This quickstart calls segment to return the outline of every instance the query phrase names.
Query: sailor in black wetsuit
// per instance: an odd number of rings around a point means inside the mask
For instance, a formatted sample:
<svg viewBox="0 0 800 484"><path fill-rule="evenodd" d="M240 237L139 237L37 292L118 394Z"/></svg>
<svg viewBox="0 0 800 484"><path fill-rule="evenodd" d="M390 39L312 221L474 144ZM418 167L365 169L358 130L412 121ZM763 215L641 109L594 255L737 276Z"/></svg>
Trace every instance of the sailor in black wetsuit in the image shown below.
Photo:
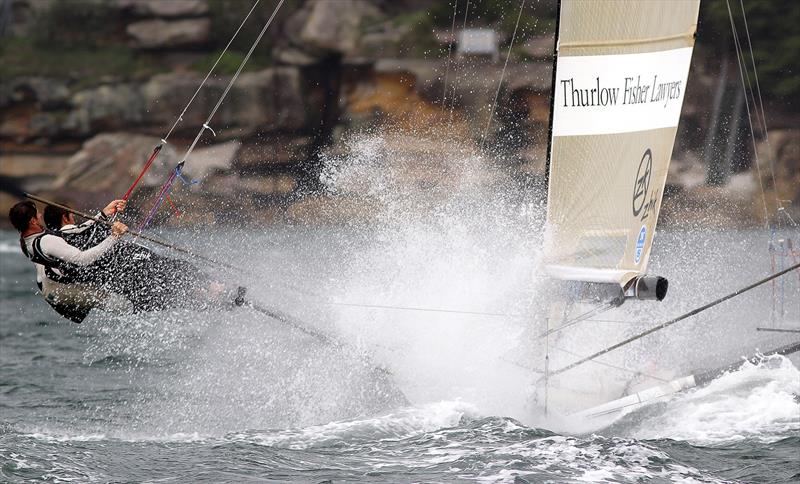
<svg viewBox="0 0 800 484"><path fill-rule="evenodd" d="M236 305L243 304L244 288L238 288L236 294L220 283L214 281L192 264L186 261L163 256L135 243L121 241L100 259L79 271L79 281L100 286L110 292L124 296L132 305L133 312L154 311L177 307L201 308L210 305L218 305L232 302ZM90 220L79 225L75 224L74 214L65 209L49 205L44 210L44 220L50 230L54 230L71 245L83 249L99 244L110 233L108 227Z"/></svg>
<svg viewBox="0 0 800 484"><path fill-rule="evenodd" d="M175 307L200 309L208 307L227 307L244 304L244 287L235 292L210 279L188 262L164 257L136 244L116 241L128 228L117 221L110 230L92 221L76 226L71 214L56 214L52 209L47 213L50 221L58 220L61 231L45 230L45 222L32 202L20 202L10 209L9 216L13 224L21 233L21 246L24 254L36 264L38 284L47 302L63 316L79 324L94 307L121 312L155 311ZM106 218L124 208L124 201L118 200L108 205L98 217Z"/></svg>
<svg viewBox="0 0 800 484"><path fill-rule="evenodd" d="M98 286L86 283L80 275L82 269L89 266L98 260L112 248L127 230L126 226L119 222L114 223L109 233L93 247L86 250L81 250L67 243L63 238L47 230L41 216L33 202L20 202L13 206L9 212L9 217L12 223L20 232L20 245L23 252L35 265L37 270L37 284L47 302L61 315L79 324L88 314L91 309L98 306L116 310L118 298L113 298ZM103 211L107 214L113 213L119 208L124 208L124 201L114 201Z"/></svg>
<svg viewBox="0 0 800 484"><path fill-rule="evenodd" d="M89 266L81 269L79 277L81 281L101 286L110 291L124 296L132 303L134 312L159 310L179 306L188 299L193 304L198 303L193 296L195 291L206 289L212 282L199 270L190 263L182 260L165 257L137 244L123 241L117 244L105 255ZM108 234L109 228L90 220L79 225L75 224L74 215L66 210L49 204L44 210L44 220L49 230L54 230L71 245L83 249L90 248L101 242Z"/></svg>

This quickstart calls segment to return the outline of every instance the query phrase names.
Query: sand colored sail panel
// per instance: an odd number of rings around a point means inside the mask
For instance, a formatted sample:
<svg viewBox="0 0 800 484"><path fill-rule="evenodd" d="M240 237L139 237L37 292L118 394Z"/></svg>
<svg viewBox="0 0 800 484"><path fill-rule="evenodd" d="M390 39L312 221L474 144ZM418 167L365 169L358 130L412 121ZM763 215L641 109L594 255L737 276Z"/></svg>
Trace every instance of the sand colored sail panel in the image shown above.
<svg viewBox="0 0 800 484"><path fill-rule="evenodd" d="M687 81L700 0L620 0L612 1L564 0L561 6L554 100L548 200L548 234L546 252L546 271L552 276L565 279L626 284L632 278L646 270Z"/></svg>

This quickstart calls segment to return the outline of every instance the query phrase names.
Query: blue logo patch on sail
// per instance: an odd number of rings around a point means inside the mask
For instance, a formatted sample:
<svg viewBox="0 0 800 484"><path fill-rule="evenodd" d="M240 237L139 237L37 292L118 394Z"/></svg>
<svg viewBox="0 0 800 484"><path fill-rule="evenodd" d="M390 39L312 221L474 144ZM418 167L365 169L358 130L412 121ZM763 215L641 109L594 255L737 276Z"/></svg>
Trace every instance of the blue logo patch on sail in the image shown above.
<svg viewBox="0 0 800 484"><path fill-rule="evenodd" d="M637 264L640 262L644 247L645 244L647 231L646 226L643 225L641 228L638 236L634 253L634 263Z"/></svg>

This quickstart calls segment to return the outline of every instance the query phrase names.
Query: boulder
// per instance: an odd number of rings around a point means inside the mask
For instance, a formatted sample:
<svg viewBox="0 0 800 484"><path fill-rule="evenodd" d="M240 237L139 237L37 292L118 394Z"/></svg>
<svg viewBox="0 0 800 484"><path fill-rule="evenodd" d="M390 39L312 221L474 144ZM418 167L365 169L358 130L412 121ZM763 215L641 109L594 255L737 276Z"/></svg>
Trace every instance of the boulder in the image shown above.
<svg viewBox="0 0 800 484"><path fill-rule="evenodd" d="M188 17L204 15L209 12L209 6L207 0L119 0L118 5L120 8L129 9L136 15L151 17Z"/></svg>
<svg viewBox="0 0 800 484"><path fill-rule="evenodd" d="M213 118L210 124L215 131L232 128L243 128L245 133L250 132L276 130L298 130L306 127L308 109L301 85L301 75L296 67L283 66L242 74ZM173 73L155 76L142 87L147 124L165 130L172 126L201 81L202 76ZM229 78L214 80L210 79L184 115L183 119L176 129L176 133L192 135L200 129L222 93Z"/></svg>
<svg viewBox="0 0 800 484"><path fill-rule="evenodd" d="M287 164L299 164L309 158L313 142L311 136L275 135L266 140L261 140L256 144L245 145L240 152L235 164L236 169L241 173L251 174L260 172L262 169L269 170L273 169L274 165Z"/></svg>
<svg viewBox="0 0 800 484"><path fill-rule="evenodd" d="M142 86L143 107L147 115L149 125L154 128L153 133L163 135L173 124L191 98L204 77L197 73L168 73L154 76ZM224 89L226 81L221 80L209 79L201 92L195 99L176 128L176 133L192 135L198 131Z"/></svg>
<svg viewBox="0 0 800 484"><path fill-rule="evenodd" d="M206 18L199 18L195 19L189 19L169 21L159 19L153 20L145 20L132 23L127 26L127 32L132 39L134 47L142 49L170 49L201 46L208 43L210 32L210 20Z"/></svg>
<svg viewBox="0 0 800 484"><path fill-rule="evenodd" d="M369 17L376 18L381 17L381 12L372 4L365 0L341 0L337 1L317 0L310 5L310 12L299 37L302 42L315 49L347 55L355 51L361 35L361 26L362 20Z"/></svg>
<svg viewBox="0 0 800 484"><path fill-rule="evenodd" d="M67 163L68 156L60 154L40 153L5 153L0 156L0 174L16 178L37 177L41 176L46 177L55 177L63 171Z"/></svg>
<svg viewBox="0 0 800 484"><path fill-rule="evenodd" d="M257 177L240 178L239 183L239 188L245 190L253 192L260 195L276 196L281 195L287 195L294 191L297 187L297 181L293 176L286 174L278 174L269 176Z"/></svg>
<svg viewBox="0 0 800 484"><path fill-rule="evenodd" d="M156 137L146 136L127 133L105 133L96 136L85 142L80 151L70 157L62 174L54 182L52 186L54 190L69 189L73 191L99 194L106 198L123 195L139 174L154 148L161 141ZM151 168L140 183L140 187L155 187L162 184L170 171L179 160L180 156L171 145L165 145Z"/></svg>
<svg viewBox="0 0 800 484"><path fill-rule="evenodd" d="M299 66L308 66L317 63L319 59L304 51L294 47L276 47L273 51L273 57L278 63Z"/></svg>
<svg viewBox="0 0 800 484"><path fill-rule="evenodd" d="M307 108L301 87L301 77L298 68L285 66L266 69L258 72L242 74L228 100L220 109L224 118L230 119L232 123L257 127L259 131L282 130L297 130L305 127L307 119Z"/></svg>
<svg viewBox="0 0 800 484"><path fill-rule="evenodd" d="M31 102L41 109L46 110L60 109L69 105L70 91L67 85L67 81L63 79L36 77L23 77L0 81L0 109L13 104Z"/></svg>
<svg viewBox="0 0 800 484"><path fill-rule="evenodd" d="M78 92L72 98L72 111L67 115L63 128L71 134L79 136L87 136L102 131L110 131L119 130L142 124L145 118L144 103L140 86L135 84L121 84L117 85L106 85Z"/></svg>
<svg viewBox="0 0 800 484"><path fill-rule="evenodd" d="M201 148L196 148L189 157L186 162L185 168L188 176L194 179L202 179L214 173L229 171L235 160L242 145L241 141L231 141Z"/></svg>

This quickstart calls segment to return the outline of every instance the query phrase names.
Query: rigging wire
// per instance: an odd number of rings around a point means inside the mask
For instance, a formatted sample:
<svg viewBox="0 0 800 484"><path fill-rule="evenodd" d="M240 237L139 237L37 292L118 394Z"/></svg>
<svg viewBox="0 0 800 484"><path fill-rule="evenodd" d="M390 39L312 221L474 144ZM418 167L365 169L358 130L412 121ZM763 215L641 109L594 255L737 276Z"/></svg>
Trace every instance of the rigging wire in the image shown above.
<svg viewBox="0 0 800 484"><path fill-rule="evenodd" d="M800 269L800 262L785 269L770 275L745 287L731 293L686 313L626 339L620 342L605 348L557 370L551 373L554 375L562 373L592 360L597 357L619 348L648 335L670 326L744 293L795 270Z"/></svg>
<svg viewBox="0 0 800 484"><path fill-rule="evenodd" d="M610 303L601 303L588 311L577 316L558 327L550 329L538 336L541 338L548 336L572 326L580 322L585 321L596 314L600 314L608 310L618 306L618 304Z"/></svg>
<svg viewBox="0 0 800 484"><path fill-rule="evenodd" d="M336 306L352 307L376 309L384 309L393 310L445 313L482 316L497 317L516 319L526 318L527 316L519 314L513 314L489 312L473 311L460 310L441 308L433 308L406 306L378 305L329 301L331 302L320 302L320 304Z"/></svg>
<svg viewBox="0 0 800 484"><path fill-rule="evenodd" d="M743 17L743 21L753 69L753 75L758 96L758 103L755 102L755 97L752 93L752 84L751 87L751 95L753 99L755 107L759 109L760 114L762 134L764 137L768 152L767 160L770 170L771 178L773 186L773 192L775 196L776 210L780 210L781 204L778 198L776 181L775 177L774 162L772 155L772 151L768 133L763 100L760 87L750 33L747 21L745 9L743 4L743 0L740 0L740 5ZM781 219L778 217L777 223L780 224Z"/></svg>
<svg viewBox="0 0 800 484"><path fill-rule="evenodd" d="M522 0L520 8L510 43L508 48L507 55L505 60L496 92L494 98L487 122L486 127L482 136L480 146L481 150L484 148L486 137L488 133L501 89L508 63L517 33L520 21L525 5L526 0Z"/></svg>
<svg viewBox="0 0 800 484"><path fill-rule="evenodd" d="M227 85L225 89L192 143L182 158L181 162L185 162L195 147L205 130L209 130L214 134L209 124L229 92L241 73L244 67L249 60L254 51L273 21L285 0L279 0L279 1L268 20L251 46L248 52L240 64L237 70Z"/></svg>
<svg viewBox="0 0 800 484"><path fill-rule="evenodd" d="M748 124L751 135L751 139L753 146L754 158L756 162L757 174L763 202L765 227L769 230L769 212L767 207L766 198L759 160L750 107L750 102L747 96L745 96L745 104L749 122ZM729 15L737 57L737 61L739 68L742 85L742 89L747 93L747 85L745 81L745 74L742 60L743 52L738 39L738 35L730 6L729 0L726 0L726 3Z"/></svg>
<svg viewBox="0 0 800 484"><path fill-rule="evenodd" d="M212 66L191 97L166 134L161 140L161 143L155 147L140 173L123 197L123 200L128 200L135 188L149 169L174 130L183 119L183 117L216 68L251 15L260 1L256 0L251 8Z"/></svg>
<svg viewBox="0 0 800 484"><path fill-rule="evenodd" d="M448 125L452 125L455 103L457 84L461 76L455 75L455 79L453 85L450 108ZM470 5L470 0L467 0L463 23L462 24L462 36L463 32L466 28Z"/></svg>
<svg viewBox="0 0 800 484"><path fill-rule="evenodd" d="M668 382L669 380L636 370L634 370L621 366L616 365L602 361L592 360L592 363L627 372L631 373L635 375L640 375L657 381L664 382ZM577 357L583 357L583 355L564 349L564 348L552 346L552 348L558 351Z"/></svg>
<svg viewBox="0 0 800 484"><path fill-rule="evenodd" d="M163 186L159 194L145 219L139 228L140 232L144 230L152 220L155 214L169 193L176 179L182 178L181 173L186 162L202 136L205 130L210 130L215 136L216 134L209 124L233 86L252 55L255 49L272 23L285 0L279 0L274 10L250 48L215 105L191 144L184 154L181 160L173 169L168 179Z"/></svg>
<svg viewBox="0 0 800 484"><path fill-rule="evenodd" d="M448 45L448 53L446 65L446 70L444 78L444 82L442 98L442 107L446 107L447 92L447 88L451 59L452 52L455 36L455 28L457 13L458 4L458 0L454 0L454 6L452 22L449 40Z"/></svg>

